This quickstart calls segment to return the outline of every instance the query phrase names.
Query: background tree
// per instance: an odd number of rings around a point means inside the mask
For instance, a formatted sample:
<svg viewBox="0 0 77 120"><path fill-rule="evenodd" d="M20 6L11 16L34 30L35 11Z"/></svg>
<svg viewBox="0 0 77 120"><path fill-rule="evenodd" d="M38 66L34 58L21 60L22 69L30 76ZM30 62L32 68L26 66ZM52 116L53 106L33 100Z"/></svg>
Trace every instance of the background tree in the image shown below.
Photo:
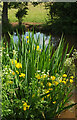
<svg viewBox="0 0 77 120"><path fill-rule="evenodd" d="M19 10L17 12L16 15L17 18L20 26L22 23L23 18L26 14L27 15L28 6L27 8L28 4L28 2L10 2L8 6L10 7L8 8L14 8Z"/></svg>
<svg viewBox="0 0 77 120"><path fill-rule="evenodd" d="M63 2L57 3L59 2L55 2L53 3L45 3L46 9L49 9L49 14L51 19L49 21L51 24L52 30L56 32L60 32L61 33L62 32L67 33L71 33L76 34L77 32L77 26L76 28L77 24L77 4L75 1L74 3L70 2Z"/></svg>

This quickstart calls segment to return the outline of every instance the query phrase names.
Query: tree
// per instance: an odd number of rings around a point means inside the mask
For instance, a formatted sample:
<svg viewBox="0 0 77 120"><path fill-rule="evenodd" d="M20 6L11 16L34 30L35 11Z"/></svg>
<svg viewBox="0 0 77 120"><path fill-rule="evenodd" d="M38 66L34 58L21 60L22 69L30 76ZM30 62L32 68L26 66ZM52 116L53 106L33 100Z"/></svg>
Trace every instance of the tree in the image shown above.
<svg viewBox="0 0 77 120"><path fill-rule="evenodd" d="M75 1L74 3L70 2L63 2L57 3L59 2L53 2L55 3L50 4L52 3L48 3L46 4L46 8L50 9L49 10L50 20L50 22L52 25L51 24L52 30L59 32L70 33L76 34L77 32L77 26L76 28L77 24L77 4Z"/></svg>
<svg viewBox="0 0 77 120"><path fill-rule="evenodd" d="M3 2L3 6L2 15L2 22L5 23L6 22L7 24L8 20L8 2Z"/></svg>
<svg viewBox="0 0 77 120"><path fill-rule="evenodd" d="M16 15L17 18L20 26L22 23L23 18L26 14L27 15L28 6L27 8L28 4L28 2L10 2L8 6L10 7L8 8L15 8L19 10L17 12Z"/></svg>

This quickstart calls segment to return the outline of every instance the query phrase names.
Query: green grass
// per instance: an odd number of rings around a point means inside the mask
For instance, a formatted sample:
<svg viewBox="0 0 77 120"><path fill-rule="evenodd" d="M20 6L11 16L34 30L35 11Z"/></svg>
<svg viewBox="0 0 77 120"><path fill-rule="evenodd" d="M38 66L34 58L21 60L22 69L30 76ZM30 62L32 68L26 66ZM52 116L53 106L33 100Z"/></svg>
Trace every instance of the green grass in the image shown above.
<svg viewBox="0 0 77 120"><path fill-rule="evenodd" d="M32 22L41 23L45 23L46 21L47 18L48 20L47 12L48 14L48 10L45 9L44 4L40 4L35 7L30 3L29 2L28 8L29 8L28 12L28 16L27 14L23 19L23 22ZM17 22L18 21L16 17L15 16L16 11L17 13L17 9L10 9L9 12L9 14L8 14L10 22Z"/></svg>

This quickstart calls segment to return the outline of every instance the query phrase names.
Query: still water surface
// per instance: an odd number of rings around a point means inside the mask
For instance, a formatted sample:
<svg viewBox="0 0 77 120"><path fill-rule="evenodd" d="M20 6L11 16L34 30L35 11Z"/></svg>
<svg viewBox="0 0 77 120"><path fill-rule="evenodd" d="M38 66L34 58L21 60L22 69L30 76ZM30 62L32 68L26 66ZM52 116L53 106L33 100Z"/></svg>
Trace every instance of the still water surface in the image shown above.
<svg viewBox="0 0 77 120"><path fill-rule="evenodd" d="M44 36L45 44L46 45L48 45L50 37L50 35L43 34L43 33L38 32L34 34L34 38L36 42L37 39L40 39L40 43L38 44L40 44L40 48L42 48L43 42L43 38ZM60 40L60 38L59 37L55 37L51 36L51 44L53 44L53 46L57 46L57 45ZM18 41L18 37L15 32L13 38L15 40L13 41L17 43ZM29 36L29 32L25 32L24 36L24 40L25 38L27 41L26 36ZM32 37L32 32L30 32L30 37Z"/></svg>
<svg viewBox="0 0 77 120"><path fill-rule="evenodd" d="M75 35L66 35L68 36L64 36L64 38L66 43L69 43L69 51L74 44L74 48L77 49L77 36ZM43 41L43 37L44 35L45 43L47 45L49 41L50 35L47 35L43 33L38 32L34 34L34 39L37 40L40 36L40 49L42 47ZM61 36L51 35L51 45L53 42L53 46L56 47L58 44L61 38ZM16 42L18 41L18 37L15 32L13 38L15 43ZM25 40L27 35L28 36L29 36L29 32L25 32L24 37ZM32 36L32 32L30 32L30 36Z"/></svg>

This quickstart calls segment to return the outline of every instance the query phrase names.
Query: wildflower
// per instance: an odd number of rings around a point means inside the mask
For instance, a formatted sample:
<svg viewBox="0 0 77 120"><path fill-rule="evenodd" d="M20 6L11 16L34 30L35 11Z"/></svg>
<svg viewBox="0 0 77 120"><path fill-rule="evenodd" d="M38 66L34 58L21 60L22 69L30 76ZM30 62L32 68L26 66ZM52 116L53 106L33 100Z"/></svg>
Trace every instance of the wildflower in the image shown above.
<svg viewBox="0 0 77 120"><path fill-rule="evenodd" d="M16 69L16 73L19 74L19 73Z"/></svg>
<svg viewBox="0 0 77 120"><path fill-rule="evenodd" d="M51 80L55 80L56 77L55 76L51 76Z"/></svg>
<svg viewBox="0 0 77 120"><path fill-rule="evenodd" d="M25 101L23 105L23 110L26 111L26 109L29 109L30 105L27 105L27 103Z"/></svg>
<svg viewBox="0 0 77 120"><path fill-rule="evenodd" d="M49 97L51 95L49 94L46 96Z"/></svg>
<svg viewBox="0 0 77 120"><path fill-rule="evenodd" d="M30 54L30 49L29 52Z"/></svg>
<svg viewBox="0 0 77 120"><path fill-rule="evenodd" d="M12 63L13 65L13 61L12 59Z"/></svg>
<svg viewBox="0 0 77 120"><path fill-rule="evenodd" d="M75 76L70 76L71 79L75 78L73 77Z"/></svg>
<svg viewBox="0 0 77 120"><path fill-rule="evenodd" d="M13 70L12 75L15 75L15 72Z"/></svg>
<svg viewBox="0 0 77 120"><path fill-rule="evenodd" d="M63 74L63 77L67 77L67 75L65 74Z"/></svg>
<svg viewBox="0 0 77 120"><path fill-rule="evenodd" d="M65 80L68 81L68 79Z"/></svg>
<svg viewBox="0 0 77 120"><path fill-rule="evenodd" d="M26 36L27 40L29 37L30 36Z"/></svg>
<svg viewBox="0 0 77 120"><path fill-rule="evenodd" d="M34 49L35 51L35 46Z"/></svg>
<svg viewBox="0 0 77 120"><path fill-rule="evenodd" d="M55 104L57 102L55 101L52 103Z"/></svg>
<svg viewBox="0 0 77 120"><path fill-rule="evenodd" d="M16 51L14 49L13 52L14 56L16 53Z"/></svg>
<svg viewBox="0 0 77 120"><path fill-rule="evenodd" d="M29 43L29 40L26 42Z"/></svg>
<svg viewBox="0 0 77 120"><path fill-rule="evenodd" d="M49 93L51 91L47 90L46 93ZM51 94L47 94L47 97L51 96L49 95Z"/></svg>
<svg viewBox="0 0 77 120"><path fill-rule="evenodd" d="M73 81L74 80L70 79L70 83L73 83Z"/></svg>
<svg viewBox="0 0 77 120"><path fill-rule="evenodd" d="M17 60L13 60L12 58L12 63L13 65L15 61L15 64L17 64Z"/></svg>
<svg viewBox="0 0 77 120"><path fill-rule="evenodd" d="M39 69L37 72L41 72Z"/></svg>
<svg viewBox="0 0 77 120"><path fill-rule="evenodd" d="M38 79L40 79L41 78L39 74L38 73L35 77Z"/></svg>
<svg viewBox="0 0 77 120"><path fill-rule="evenodd" d="M56 81L54 82L56 86L57 85L60 84Z"/></svg>
<svg viewBox="0 0 77 120"><path fill-rule="evenodd" d="M63 80L62 82L65 84L66 84L66 81Z"/></svg>
<svg viewBox="0 0 77 120"><path fill-rule="evenodd" d="M17 60L15 60L15 64L17 64Z"/></svg>
<svg viewBox="0 0 77 120"><path fill-rule="evenodd" d="M17 63L16 66L18 69L21 68L22 68L22 64L21 63Z"/></svg>
<svg viewBox="0 0 77 120"><path fill-rule="evenodd" d="M50 87L51 87L51 83L49 82L46 84Z"/></svg>
<svg viewBox="0 0 77 120"><path fill-rule="evenodd" d="M40 78L43 78L43 80L46 76L46 74L44 74L40 76L42 77Z"/></svg>
<svg viewBox="0 0 77 120"><path fill-rule="evenodd" d="M39 44L37 47L37 51L39 48Z"/></svg>
<svg viewBox="0 0 77 120"><path fill-rule="evenodd" d="M51 97L50 95L50 99L51 101Z"/></svg>
<svg viewBox="0 0 77 120"><path fill-rule="evenodd" d="M22 73L18 76L21 77L25 78L25 74L23 73Z"/></svg>
<svg viewBox="0 0 77 120"><path fill-rule="evenodd" d="M48 90L50 91L54 89L50 88Z"/></svg>
<svg viewBox="0 0 77 120"><path fill-rule="evenodd" d="M62 82L61 78L60 81L61 82Z"/></svg>

